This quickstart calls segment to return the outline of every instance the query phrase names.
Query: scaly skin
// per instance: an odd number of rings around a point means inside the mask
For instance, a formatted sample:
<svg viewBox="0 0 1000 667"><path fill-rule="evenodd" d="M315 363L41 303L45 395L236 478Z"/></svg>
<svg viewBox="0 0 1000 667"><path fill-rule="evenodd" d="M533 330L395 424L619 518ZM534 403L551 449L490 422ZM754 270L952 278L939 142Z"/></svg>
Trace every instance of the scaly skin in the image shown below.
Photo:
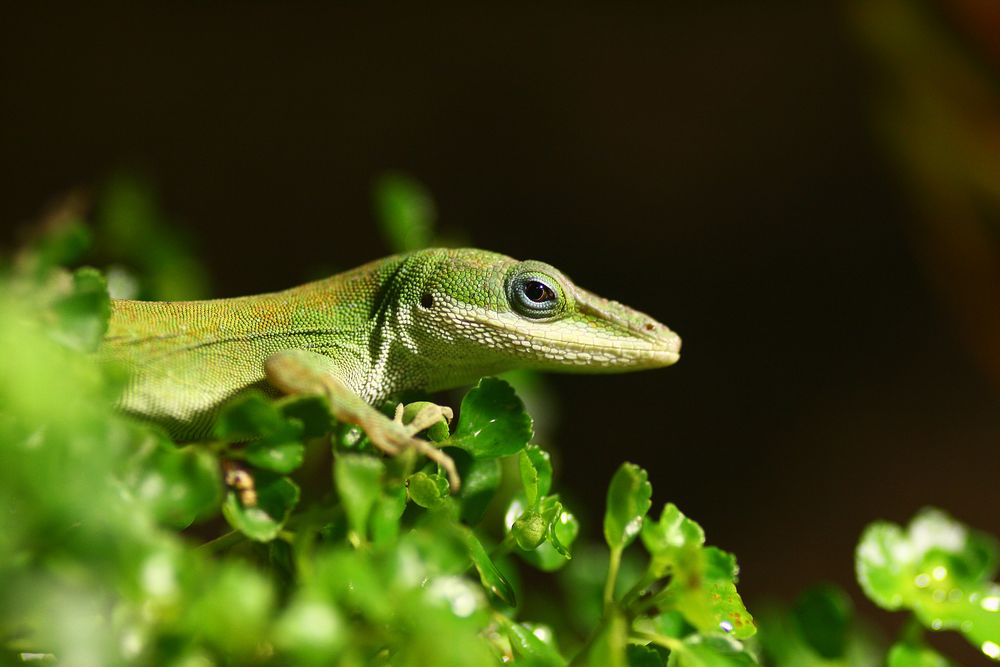
<svg viewBox="0 0 1000 667"><path fill-rule="evenodd" d="M681 339L666 327L643 314L577 287L557 269L537 261L520 262L499 254L475 249L428 249L375 261L343 274L280 292L239 298L189 302L114 301L109 331L99 353L104 360L125 364L132 377L120 404L124 410L163 423L176 439L192 439L207 435L215 411L223 402L245 388L277 386L285 391L325 392L331 397L335 416L378 430L379 425L365 406L406 390L439 390L475 381L479 377L517 368L585 372L617 372L667 366L678 360Z"/></svg>

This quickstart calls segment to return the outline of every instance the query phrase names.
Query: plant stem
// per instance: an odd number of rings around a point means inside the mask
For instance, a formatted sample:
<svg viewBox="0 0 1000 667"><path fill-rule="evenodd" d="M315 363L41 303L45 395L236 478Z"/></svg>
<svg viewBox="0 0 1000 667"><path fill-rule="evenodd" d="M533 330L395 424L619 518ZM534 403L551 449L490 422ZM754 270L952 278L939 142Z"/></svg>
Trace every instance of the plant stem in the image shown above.
<svg viewBox="0 0 1000 667"><path fill-rule="evenodd" d="M611 547L608 569L608 573L603 595L605 611L614 603L614 591L622 556L622 547Z"/></svg>

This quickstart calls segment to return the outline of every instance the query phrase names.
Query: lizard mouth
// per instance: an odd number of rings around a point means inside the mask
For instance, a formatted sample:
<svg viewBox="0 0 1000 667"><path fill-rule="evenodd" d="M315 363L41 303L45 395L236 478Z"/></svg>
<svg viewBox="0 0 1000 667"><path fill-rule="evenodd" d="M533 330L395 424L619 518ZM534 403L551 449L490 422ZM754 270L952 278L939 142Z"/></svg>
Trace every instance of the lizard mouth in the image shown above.
<svg viewBox="0 0 1000 667"><path fill-rule="evenodd" d="M467 312L459 319L468 328L490 330L495 346L530 362L531 366L545 369L590 372L636 370L664 367L677 362L680 356L681 340L677 334L655 321L645 318L639 327L625 327L622 322L601 318L596 320L567 318L545 322L531 322L512 314Z"/></svg>

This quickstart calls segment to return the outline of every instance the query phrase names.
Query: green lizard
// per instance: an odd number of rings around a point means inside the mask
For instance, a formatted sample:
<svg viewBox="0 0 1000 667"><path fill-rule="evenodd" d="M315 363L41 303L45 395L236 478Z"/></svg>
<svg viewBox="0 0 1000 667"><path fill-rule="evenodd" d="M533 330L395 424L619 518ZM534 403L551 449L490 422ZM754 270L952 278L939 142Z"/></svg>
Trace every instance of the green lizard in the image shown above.
<svg viewBox="0 0 1000 667"><path fill-rule="evenodd" d="M326 394L334 418L362 427L374 445L391 455L411 446L441 464L457 489L458 477L450 457L415 435L443 417L451 420L451 409L430 405L404 426L399 408L393 420L371 406L405 390L436 391L476 381L479 377L517 368L587 372L615 372L668 366L679 358L680 340L674 332L646 315L583 290L550 264L519 260L477 249L428 249L378 260L345 273L280 292L228 299L185 302L114 301L109 329L99 353L103 359L127 366L131 378L120 404L124 410L162 423L178 441L206 436L219 406L241 390L253 386L290 393Z"/></svg>

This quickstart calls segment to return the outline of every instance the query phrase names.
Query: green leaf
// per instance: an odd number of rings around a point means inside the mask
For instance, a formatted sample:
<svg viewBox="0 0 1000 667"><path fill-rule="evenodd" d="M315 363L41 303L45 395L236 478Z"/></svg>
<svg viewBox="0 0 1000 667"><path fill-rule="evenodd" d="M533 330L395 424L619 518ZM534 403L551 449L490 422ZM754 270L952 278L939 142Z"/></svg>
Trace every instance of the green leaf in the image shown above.
<svg viewBox="0 0 1000 667"><path fill-rule="evenodd" d="M801 595L796 602L792 612L799 633L819 656L831 660L843 657L846 653L849 637L850 626L853 615L851 600L841 589L831 585L813 587Z"/></svg>
<svg viewBox="0 0 1000 667"><path fill-rule="evenodd" d="M486 590L510 607L516 606L516 598L512 587L493 562L479 540L471 530L464 528L463 533L470 558L479 574L482 583Z"/></svg>
<svg viewBox="0 0 1000 667"><path fill-rule="evenodd" d="M756 627L736 588L737 567L735 557L714 547L706 547L701 550L704 566L699 576L684 578L685 593L677 607L684 615L686 619L702 633L716 633L721 630L736 639L744 639L756 634Z"/></svg>
<svg viewBox="0 0 1000 667"><path fill-rule="evenodd" d="M911 609L922 623L933 630L952 629L960 631L989 658L1000 659L1000 587L991 581L997 565L997 544L991 537L970 529L938 510L928 509L919 513L905 530L894 524L880 522L870 525L864 533L856 551L856 568L859 581L866 594L885 609Z"/></svg>
<svg viewBox="0 0 1000 667"><path fill-rule="evenodd" d="M514 454L523 449L533 435L532 422L514 391L505 381L490 377L481 379L477 386L470 390L463 399L457 426L452 436L444 444L461 448L468 452L476 459L492 458Z"/></svg>
<svg viewBox="0 0 1000 667"><path fill-rule="evenodd" d="M442 475L417 472L408 478L406 484L410 499L419 506L428 509L436 509L442 506L449 497L449 487L447 478Z"/></svg>
<svg viewBox="0 0 1000 667"><path fill-rule="evenodd" d="M692 557L684 553L700 549L704 545L705 537L703 529L695 522L686 517L672 502L664 506L658 521L654 522L647 516L644 520L641 532L641 539L652 557L651 570L656 577L664 576L672 565Z"/></svg>
<svg viewBox="0 0 1000 667"><path fill-rule="evenodd" d="M335 661L348 641L349 633L346 622L336 607L323 600L308 594L299 593L277 620L274 630L275 645L281 650L295 656L297 664L330 664Z"/></svg>
<svg viewBox="0 0 1000 667"><path fill-rule="evenodd" d="M400 530L400 522L406 507L407 496L406 487L401 484L394 487L385 488L375 503L372 509L370 522L371 526L372 540L375 544L385 544L393 542L398 538Z"/></svg>
<svg viewBox="0 0 1000 667"><path fill-rule="evenodd" d="M504 616L498 616L497 618L509 640L515 656L523 658L531 664L535 665L553 667L563 667L567 662L559 653L553 644L545 641L537 635L536 631L522 623L515 622Z"/></svg>
<svg viewBox="0 0 1000 667"><path fill-rule="evenodd" d="M218 463L215 457L205 450L192 446L179 449L163 436L148 432L139 446L130 466L126 479L134 494L152 513L160 521L177 528L183 528L216 509L222 497L222 488Z"/></svg>
<svg viewBox="0 0 1000 667"><path fill-rule="evenodd" d="M401 173L386 173L375 184L375 201L378 222L384 238L393 252L407 252L428 247L431 241L436 214L433 200L427 190L413 178Z"/></svg>
<svg viewBox="0 0 1000 667"><path fill-rule="evenodd" d="M667 658L656 647L633 644L629 644L626 649L626 660L629 667L666 667Z"/></svg>
<svg viewBox="0 0 1000 667"><path fill-rule="evenodd" d="M285 419L278 407L261 392L257 390L251 390L242 393L227 403L220 411L213 426L213 433L216 438L228 442L234 442L250 440L263 436L280 436L276 440L295 440L302 434L302 424L295 424Z"/></svg>
<svg viewBox="0 0 1000 667"><path fill-rule="evenodd" d="M633 541L640 531L643 524L643 518L651 505L652 488L645 470L631 463L625 463L615 472L608 489L606 510L604 518L604 534L607 544L613 549L622 549Z"/></svg>
<svg viewBox="0 0 1000 667"><path fill-rule="evenodd" d="M533 551L527 552L519 552L520 557L541 570L548 572L560 569L569 562L569 550L580 532L579 520L570 512L564 508L548 524L549 530L546 541ZM546 516L545 511L542 516Z"/></svg>
<svg viewBox="0 0 1000 667"><path fill-rule="evenodd" d="M928 647L915 645L907 642L902 642L894 645L889 651L887 661L888 667L955 667L953 663Z"/></svg>
<svg viewBox="0 0 1000 667"><path fill-rule="evenodd" d="M680 611L689 623L702 633L726 633L738 639L746 638L756 633L752 618L745 608L735 586L738 569L733 556L714 547L704 547L705 534L698 524L687 518L674 504L666 504L657 522L645 518L641 533L643 542L651 556L649 572L655 579L671 575L670 584L657 596L660 609Z"/></svg>
<svg viewBox="0 0 1000 667"><path fill-rule="evenodd" d="M299 499L300 493L299 487L288 478L267 473L258 473L254 477L257 500L256 505L248 507L243 505L235 492L229 492L222 507L224 516L233 527L252 539L259 541L269 541L277 537Z"/></svg>
<svg viewBox="0 0 1000 667"><path fill-rule="evenodd" d="M546 534L549 544L563 557L567 559L571 557L569 549L578 532L578 524L574 516L565 510L557 496L546 496L538 505L546 525Z"/></svg>
<svg viewBox="0 0 1000 667"><path fill-rule="evenodd" d="M474 525L480 522L489 504L495 496L502 479L502 466L499 459L471 459L466 453L458 451L455 458L461 472L462 485L458 497L461 502L461 519L468 524ZM458 457L463 457L468 461L468 465L463 465L459 462Z"/></svg>
<svg viewBox="0 0 1000 667"><path fill-rule="evenodd" d="M693 635L687 638L671 652L667 667L741 667L758 664L754 658L741 643L728 637Z"/></svg>
<svg viewBox="0 0 1000 667"><path fill-rule="evenodd" d="M284 474L290 473L301 466L304 459L305 447L302 443L293 441L273 444L265 441L256 441L249 444L244 451L245 460L256 467Z"/></svg>
<svg viewBox="0 0 1000 667"><path fill-rule="evenodd" d="M539 499L547 494L551 487L553 473L550 455L537 445L528 445L519 453L519 468L528 506L534 506Z"/></svg>
<svg viewBox="0 0 1000 667"><path fill-rule="evenodd" d="M213 430L216 438L228 442L251 441L242 452L236 451L232 454L240 456L256 467L284 474L290 473L302 465L306 448L303 443L303 424L300 420L287 417L283 410L293 413L297 410L315 409L315 404L303 403L286 403L282 405L271 401L258 391L250 391L242 394L223 407L216 419Z"/></svg>
<svg viewBox="0 0 1000 667"><path fill-rule="evenodd" d="M201 581L205 589L192 599L189 607L179 617L187 636L206 640L227 653L248 658L255 648L255 642L248 642L246 637L262 637L267 626L274 597L273 591L267 579L251 568L240 563L228 563Z"/></svg>
<svg viewBox="0 0 1000 667"><path fill-rule="evenodd" d="M361 454L341 454L336 457L334 468L334 480L351 528L357 537L362 541L366 539L368 519L374 505L381 494L381 483L385 470L385 464L375 457Z"/></svg>
<svg viewBox="0 0 1000 667"><path fill-rule="evenodd" d="M276 405L285 419L297 422L301 425L301 438L308 439L323 436L330 432L333 422L328 403L326 398L322 396L293 395L277 400Z"/></svg>
<svg viewBox="0 0 1000 667"><path fill-rule="evenodd" d="M67 294L59 298L51 305L56 321L51 331L53 338L62 344L75 350L87 352L95 350L102 340L107 329L111 311L111 305L104 277L96 269L84 267L74 272L72 290Z"/></svg>

